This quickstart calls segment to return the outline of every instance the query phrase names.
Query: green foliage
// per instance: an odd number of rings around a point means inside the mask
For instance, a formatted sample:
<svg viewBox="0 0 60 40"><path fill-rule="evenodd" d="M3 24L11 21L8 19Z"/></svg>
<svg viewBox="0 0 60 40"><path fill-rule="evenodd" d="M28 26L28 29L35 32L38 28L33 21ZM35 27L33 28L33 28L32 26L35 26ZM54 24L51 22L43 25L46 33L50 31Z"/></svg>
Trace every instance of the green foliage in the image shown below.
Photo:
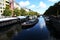
<svg viewBox="0 0 60 40"><path fill-rule="evenodd" d="M8 7L7 5L2 15L7 16L11 16L12 14L12 10L9 9L9 5Z"/></svg>
<svg viewBox="0 0 60 40"><path fill-rule="evenodd" d="M38 13L33 11L29 11L28 14L29 15L34 16L34 15L38 16L40 14Z"/></svg>
<svg viewBox="0 0 60 40"><path fill-rule="evenodd" d="M21 13L19 9L17 8L15 9L14 10L14 15L18 16L22 15L19 13Z"/></svg>
<svg viewBox="0 0 60 40"><path fill-rule="evenodd" d="M59 2L54 4L54 5L49 7L44 14L45 15L49 16L54 15L56 16L60 14L60 0Z"/></svg>
<svg viewBox="0 0 60 40"><path fill-rule="evenodd" d="M12 14L11 10L7 9L5 11L4 9L3 15L6 16L11 16Z"/></svg>
<svg viewBox="0 0 60 40"><path fill-rule="evenodd" d="M28 11L30 12L25 11L22 7L20 11L21 12L21 16L28 16L28 15L32 16L36 15L37 16L40 14L31 10Z"/></svg>
<svg viewBox="0 0 60 40"><path fill-rule="evenodd" d="M28 12L22 8L21 9L20 11L18 8L15 8L13 12L13 16L21 16L19 15L24 16L28 16L29 15L34 16L34 15L38 16L40 14L31 10L28 11L30 12ZM10 10L10 6L8 5L6 5L6 7L3 13L4 16L12 16L12 10Z"/></svg>
<svg viewBox="0 0 60 40"><path fill-rule="evenodd" d="M39 17L41 15L37 12L36 12L33 14Z"/></svg>
<svg viewBox="0 0 60 40"><path fill-rule="evenodd" d="M32 11L29 11L29 15L33 16L32 15Z"/></svg>
<svg viewBox="0 0 60 40"><path fill-rule="evenodd" d="M27 15L27 13L22 7L20 11L21 11L21 16L23 16Z"/></svg>
<svg viewBox="0 0 60 40"><path fill-rule="evenodd" d="M8 5L7 4L5 9L10 9L10 6Z"/></svg>

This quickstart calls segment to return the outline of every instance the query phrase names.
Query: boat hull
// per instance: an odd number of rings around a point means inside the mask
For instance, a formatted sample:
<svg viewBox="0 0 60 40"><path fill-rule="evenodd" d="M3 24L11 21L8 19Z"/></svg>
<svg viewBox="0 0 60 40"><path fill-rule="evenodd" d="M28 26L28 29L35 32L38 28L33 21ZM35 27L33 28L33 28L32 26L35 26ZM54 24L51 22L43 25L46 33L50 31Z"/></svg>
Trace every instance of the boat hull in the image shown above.
<svg viewBox="0 0 60 40"><path fill-rule="evenodd" d="M38 20L37 18L35 21L30 24L21 24L22 28L24 29L32 27L36 24L37 24Z"/></svg>

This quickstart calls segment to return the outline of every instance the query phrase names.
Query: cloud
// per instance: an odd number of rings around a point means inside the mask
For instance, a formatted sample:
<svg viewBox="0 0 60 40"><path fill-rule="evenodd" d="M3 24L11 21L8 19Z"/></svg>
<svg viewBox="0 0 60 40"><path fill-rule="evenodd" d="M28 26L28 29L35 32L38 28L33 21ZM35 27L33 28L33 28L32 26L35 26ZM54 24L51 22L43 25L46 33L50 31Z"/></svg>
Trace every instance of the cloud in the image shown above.
<svg viewBox="0 0 60 40"><path fill-rule="evenodd" d="M25 7L31 4L30 3L29 1L20 1L19 3L21 7Z"/></svg>
<svg viewBox="0 0 60 40"><path fill-rule="evenodd" d="M41 9L42 8L46 8L46 4L45 3L41 1L39 5Z"/></svg>
<svg viewBox="0 0 60 40"><path fill-rule="evenodd" d="M54 2L60 1L58 0L49 0L47 1Z"/></svg>
<svg viewBox="0 0 60 40"><path fill-rule="evenodd" d="M37 6L34 5L32 5L28 8L35 8Z"/></svg>

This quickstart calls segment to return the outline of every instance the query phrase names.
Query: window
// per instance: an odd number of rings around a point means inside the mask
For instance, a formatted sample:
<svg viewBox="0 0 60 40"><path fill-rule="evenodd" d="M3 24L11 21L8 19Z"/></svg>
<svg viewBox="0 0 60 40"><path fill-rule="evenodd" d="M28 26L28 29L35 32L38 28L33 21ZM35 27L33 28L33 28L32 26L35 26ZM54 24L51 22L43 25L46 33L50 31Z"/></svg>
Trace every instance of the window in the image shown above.
<svg viewBox="0 0 60 40"><path fill-rule="evenodd" d="M3 8L1 7L0 7L1 10Z"/></svg>
<svg viewBox="0 0 60 40"><path fill-rule="evenodd" d="M0 13L2 13L2 10L0 10Z"/></svg>
<svg viewBox="0 0 60 40"><path fill-rule="evenodd" d="M2 9L1 12L2 14Z"/></svg>
<svg viewBox="0 0 60 40"><path fill-rule="evenodd" d="M3 3L3 5L4 5L4 4Z"/></svg>

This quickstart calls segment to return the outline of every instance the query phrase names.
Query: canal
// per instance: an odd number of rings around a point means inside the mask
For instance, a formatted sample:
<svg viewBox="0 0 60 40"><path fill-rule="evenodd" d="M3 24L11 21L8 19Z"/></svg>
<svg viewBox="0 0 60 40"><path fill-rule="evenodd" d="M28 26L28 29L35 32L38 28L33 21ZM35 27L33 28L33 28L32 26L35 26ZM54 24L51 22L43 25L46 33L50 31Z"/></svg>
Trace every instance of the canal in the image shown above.
<svg viewBox="0 0 60 40"><path fill-rule="evenodd" d="M11 39L14 40L54 40L56 39L51 36L49 31L46 25L44 18L41 16L37 19L39 19L39 22L34 26L30 28L24 29L23 28L20 32L16 33L16 35ZM18 26L17 25L17 27L18 27Z"/></svg>
<svg viewBox="0 0 60 40"><path fill-rule="evenodd" d="M14 24L14 25L10 25L10 27L15 27L18 28L17 30L19 31L16 31L16 30L12 31L6 34L8 34L8 37L11 37L11 40L56 40L56 38L52 36L51 32L49 31L49 29L47 28L46 23L43 17L41 16L38 18L39 20L38 23L32 27L26 29L21 28L20 24ZM13 37L10 36L13 35ZM19 27L20 27L20 28Z"/></svg>

